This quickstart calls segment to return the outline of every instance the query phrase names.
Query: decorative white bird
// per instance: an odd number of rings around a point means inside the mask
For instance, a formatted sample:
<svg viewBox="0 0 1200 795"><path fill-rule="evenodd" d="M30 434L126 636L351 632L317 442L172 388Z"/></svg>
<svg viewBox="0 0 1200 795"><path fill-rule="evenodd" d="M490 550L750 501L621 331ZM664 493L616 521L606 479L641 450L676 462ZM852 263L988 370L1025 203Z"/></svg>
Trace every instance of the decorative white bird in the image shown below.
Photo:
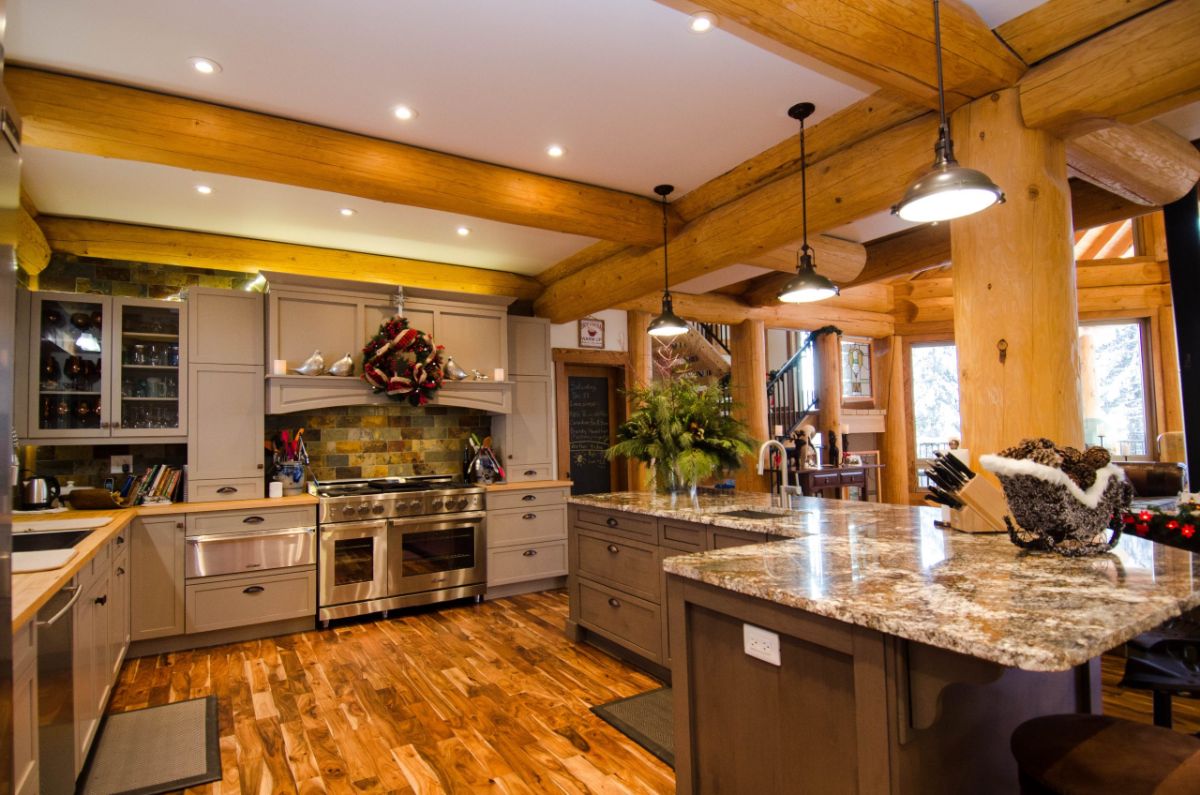
<svg viewBox="0 0 1200 795"><path fill-rule="evenodd" d="M468 378L468 373L461 368L454 360L453 356L448 356L443 367L444 376L452 380L464 380Z"/></svg>
<svg viewBox="0 0 1200 795"><path fill-rule="evenodd" d="M331 365L327 371L329 375L338 376L349 376L353 374L354 364L350 353L348 351L344 357L338 360Z"/></svg>
<svg viewBox="0 0 1200 795"><path fill-rule="evenodd" d="M319 348L301 365L293 370L295 373L308 376L319 376L325 371L324 360Z"/></svg>

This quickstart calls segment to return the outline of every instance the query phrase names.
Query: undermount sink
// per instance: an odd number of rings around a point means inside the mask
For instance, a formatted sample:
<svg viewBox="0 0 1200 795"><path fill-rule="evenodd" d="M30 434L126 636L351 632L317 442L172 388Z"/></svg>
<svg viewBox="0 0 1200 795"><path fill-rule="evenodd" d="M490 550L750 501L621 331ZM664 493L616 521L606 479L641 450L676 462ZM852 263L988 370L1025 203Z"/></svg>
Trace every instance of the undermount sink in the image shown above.
<svg viewBox="0 0 1200 795"><path fill-rule="evenodd" d="M76 546L91 534L91 530L79 530L75 531L43 532L29 532L14 534L12 538L12 552L25 552L70 549Z"/></svg>
<svg viewBox="0 0 1200 795"><path fill-rule="evenodd" d="M787 511L782 511L774 512L761 510L747 509L737 509L720 512L720 515L748 519L779 519L787 516Z"/></svg>

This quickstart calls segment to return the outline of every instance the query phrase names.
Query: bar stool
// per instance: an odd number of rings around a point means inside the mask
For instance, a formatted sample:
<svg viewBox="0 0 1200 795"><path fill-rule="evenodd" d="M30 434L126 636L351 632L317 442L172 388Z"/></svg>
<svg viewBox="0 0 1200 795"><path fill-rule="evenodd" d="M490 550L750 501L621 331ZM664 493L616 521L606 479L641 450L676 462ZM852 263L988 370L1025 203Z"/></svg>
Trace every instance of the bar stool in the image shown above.
<svg viewBox="0 0 1200 795"><path fill-rule="evenodd" d="M1154 724L1167 729L1172 727L1172 696L1200 697L1200 621L1193 611L1170 620L1154 630L1139 635L1127 644L1126 668L1119 686L1152 691Z"/></svg>
<svg viewBox="0 0 1200 795"><path fill-rule="evenodd" d="M1194 795L1200 791L1200 739L1157 727L1102 715L1066 714L1034 718L1018 726L1012 737L1011 748L1019 769L1020 792L1025 795Z"/></svg>

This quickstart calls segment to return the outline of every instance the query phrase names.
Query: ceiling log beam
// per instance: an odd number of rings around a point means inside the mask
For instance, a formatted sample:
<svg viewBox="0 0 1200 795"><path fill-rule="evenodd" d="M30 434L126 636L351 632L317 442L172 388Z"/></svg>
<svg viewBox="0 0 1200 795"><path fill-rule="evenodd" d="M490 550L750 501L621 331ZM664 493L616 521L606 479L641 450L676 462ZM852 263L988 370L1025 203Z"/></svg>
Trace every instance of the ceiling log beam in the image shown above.
<svg viewBox="0 0 1200 795"><path fill-rule="evenodd" d="M1025 63L1032 65L1145 11L1163 4L1166 0L1049 0L996 27L995 32Z"/></svg>
<svg viewBox="0 0 1200 795"><path fill-rule="evenodd" d="M20 67L8 67L3 78L23 119L23 134L27 145L223 174L456 213L508 223L640 245L652 245L661 239L661 209L649 198L496 165L306 123L125 86Z"/></svg>
<svg viewBox="0 0 1200 795"><path fill-rule="evenodd" d="M266 270L300 275L350 279L363 282L440 289L474 294L511 296L521 299L533 299L542 289L534 279L509 272L300 245L181 230L102 221L43 216L38 218L52 251L84 256L250 273Z"/></svg>
<svg viewBox="0 0 1200 795"><path fill-rule="evenodd" d="M928 108L937 108L934 32L931 4L922 0L705 0L704 8L770 40L881 87L895 90ZM943 0L941 12L942 39L947 100L951 108L1015 83L1026 67L992 32L975 11L960 0Z"/></svg>
<svg viewBox="0 0 1200 795"><path fill-rule="evenodd" d="M35 276L45 269L49 262L52 251L45 235L34 215L23 203L18 209L17 220L17 235L16 256L18 267L30 276Z"/></svg>
<svg viewBox="0 0 1200 795"><path fill-rule="evenodd" d="M1071 139L1067 148L1068 165L1074 175L1138 204L1153 206L1165 205L1181 198L1200 180L1200 153L1188 140L1159 124L1150 121L1136 126L1114 122L1097 121L1083 128L1088 130Z"/></svg>
<svg viewBox="0 0 1200 795"><path fill-rule="evenodd" d="M879 337L890 336L894 327L892 314L831 306L826 302L803 305L787 304L759 307L752 307L736 298L717 294L692 295L675 293L674 298L675 311L680 315L703 322L735 325L747 319L763 320L769 327L814 330L826 325L836 325L846 333L861 336ZM659 296L647 295L620 305L620 309L645 311L657 314L661 308L658 304Z"/></svg>

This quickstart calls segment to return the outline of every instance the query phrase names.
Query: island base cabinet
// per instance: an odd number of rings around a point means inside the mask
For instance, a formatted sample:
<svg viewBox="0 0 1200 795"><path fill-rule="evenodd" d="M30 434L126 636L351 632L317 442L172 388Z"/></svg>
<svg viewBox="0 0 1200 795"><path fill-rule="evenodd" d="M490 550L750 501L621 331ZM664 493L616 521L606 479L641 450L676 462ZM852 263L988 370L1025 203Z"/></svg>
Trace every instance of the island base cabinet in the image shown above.
<svg viewBox="0 0 1200 795"><path fill-rule="evenodd" d="M667 609L670 615L677 793L753 792L757 795L809 792L922 794L938 792L1011 793L1020 790L1008 740L1018 724L1037 715L1098 710L1098 665L1057 673L1035 673L1004 667L675 576L667 575ZM744 626L760 627L778 635L780 666L745 654Z"/></svg>

